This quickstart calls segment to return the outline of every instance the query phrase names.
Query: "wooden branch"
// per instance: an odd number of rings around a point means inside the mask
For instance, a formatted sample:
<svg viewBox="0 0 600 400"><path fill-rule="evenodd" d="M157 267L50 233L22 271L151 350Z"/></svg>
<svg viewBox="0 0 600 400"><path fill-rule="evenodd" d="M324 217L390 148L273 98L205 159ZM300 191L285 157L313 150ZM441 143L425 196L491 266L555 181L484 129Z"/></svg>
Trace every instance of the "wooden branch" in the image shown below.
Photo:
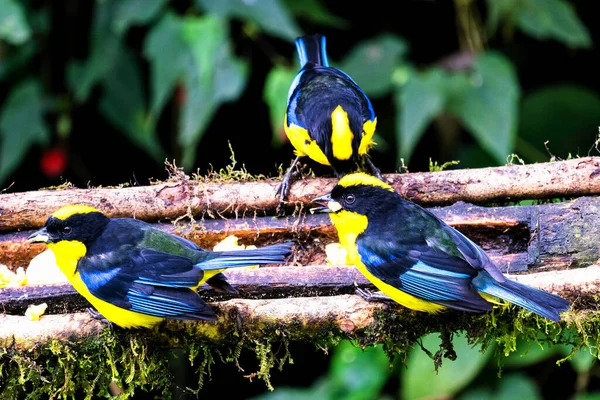
<svg viewBox="0 0 600 400"><path fill-rule="evenodd" d="M262 334L261 327L266 325L301 326L302 330L296 334L307 337L324 327L333 327L341 333L350 333L372 326L376 323L373 317L374 312L387 308L416 323L416 319L429 319L426 313L415 313L395 304L389 305L365 301L359 296L346 294L331 296L322 296L316 292L319 297L300 297L276 299L234 299L210 304L216 308L219 318L217 322L169 321L160 328L171 332L183 331L196 324L212 327L212 329L198 329L198 339L220 340L231 325L242 326L247 338L259 339ZM40 321L30 321L25 316L7 315L0 316L0 346L12 346L19 349L27 349L56 339L65 341L80 337L98 335L105 325L84 313L56 315L43 315ZM600 265L594 265L586 268L564 271L555 271L510 277L535 287L564 296L575 302L574 308L596 311L597 304L593 297L600 291ZM352 267L303 267L318 269L324 285L335 285L340 282L349 283L348 279L356 278L361 279ZM281 279L274 279L271 283L272 288L282 285L302 286L303 282L290 283L290 270L280 275ZM328 279L330 271L337 271L332 279ZM293 341L294 329L287 333ZM174 335L162 335L165 340ZM246 271L243 276L253 276ZM339 268L343 268L348 271L341 272Z"/></svg>
<svg viewBox="0 0 600 400"><path fill-rule="evenodd" d="M451 206L431 209L434 214L461 231L485 249L504 271L516 272L532 269L562 268L572 266L586 266L600 258L600 250L595 239L600 236L600 226L596 223L600 218L600 197L583 197L572 201L534 206L482 207L459 202ZM201 223L180 225L166 224L156 224L157 228L181 235L197 243L204 248L210 249L227 235L233 234L239 237L242 243L263 245L292 239L297 242L293 263L304 265L325 263L324 245L337 241L337 235L326 214L308 215L303 214L296 217L289 216L284 218L260 217L250 219L206 220ZM26 266L31 259L43 249L43 245L32 245L25 241L31 231L15 233L0 234L0 262L13 267Z"/></svg>
<svg viewBox="0 0 600 400"><path fill-rule="evenodd" d="M168 219L173 220L188 213L213 218L218 216L251 218L255 215L272 215L277 204L274 194L279 180L270 180L242 183L221 183L199 182L186 179L154 185L121 188L69 189L0 194L0 231L11 231L39 227L51 213L61 206L74 203L84 203L97 207L112 217L134 217L149 221ZM446 205L460 200L472 203L481 203L525 199L561 198L600 194L600 157L587 157L570 160L546 163L489 168L453 170L430 173L390 174L383 175L396 190L407 198L423 205ZM335 183L335 179L304 179L293 184L288 202L293 206L309 206L311 199L327 192Z"/></svg>
<svg viewBox="0 0 600 400"><path fill-rule="evenodd" d="M374 289L373 285L353 266L315 266L293 267L264 267L253 269L232 269L226 272L229 281L241 292L235 297L243 299L267 299L330 296L355 293L357 287ZM22 315L29 305L47 303L47 314L78 312L90 307L89 303L73 289L69 282L64 284L38 285L0 289L0 308L5 314ZM554 292L573 298L593 294L599 289L600 267L595 264L591 267L526 274L509 274L510 278L550 292ZM232 299L233 295L216 292L204 284L197 292L208 301L222 301Z"/></svg>

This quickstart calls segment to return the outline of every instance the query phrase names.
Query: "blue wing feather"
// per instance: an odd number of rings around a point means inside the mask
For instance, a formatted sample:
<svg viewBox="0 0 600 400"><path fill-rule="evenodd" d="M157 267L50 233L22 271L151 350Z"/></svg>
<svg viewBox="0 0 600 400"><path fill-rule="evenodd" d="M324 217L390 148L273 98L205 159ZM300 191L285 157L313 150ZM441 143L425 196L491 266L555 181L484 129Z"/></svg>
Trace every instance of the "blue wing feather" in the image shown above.
<svg viewBox="0 0 600 400"><path fill-rule="evenodd" d="M363 239L359 238L357 243L361 260L369 272L377 278L399 290L418 298L434 303L459 309L475 311L483 311L491 309L491 305L477 293L471 282L478 272L468 265L464 260L431 250L427 245L415 246L403 253L393 249L399 249L391 243L379 241L375 244Z"/></svg>

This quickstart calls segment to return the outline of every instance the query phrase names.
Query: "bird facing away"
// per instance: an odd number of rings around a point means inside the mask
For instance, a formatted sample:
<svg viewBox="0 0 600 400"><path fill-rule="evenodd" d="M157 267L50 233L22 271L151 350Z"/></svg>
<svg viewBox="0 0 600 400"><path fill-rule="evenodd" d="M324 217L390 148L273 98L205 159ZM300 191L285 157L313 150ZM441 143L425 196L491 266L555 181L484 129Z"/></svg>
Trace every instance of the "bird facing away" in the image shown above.
<svg viewBox="0 0 600 400"><path fill-rule="evenodd" d="M350 261L381 291L395 301L411 309L433 313L449 308L472 312L483 312L491 310L493 303L512 303L553 321L560 321L560 313L571 307L569 301L553 294L510 280L502 274L483 249L425 209L402 198L392 187L375 177L360 172L342 177L330 193L313 200L319 206L312 210L328 213L337 230L340 242L347 250Z"/></svg>
<svg viewBox="0 0 600 400"><path fill-rule="evenodd" d="M293 178L292 171L299 158L307 156L318 163L332 167L335 175L339 177L354 170L358 162L363 159L373 174L381 178L380 172L371 161L367 153L374 144L373 137L377 120L373 107L368 97L351 77L339 69L329 66L326 48L326 38L319 34L298 37L295 42L301 69L294 78L288 93L287 108L284 125L285 132L295 150L296 157L287 171L276 193L282 202L287 198Z"/></svg>
<svg viewBox="0 0 600 400"><path fill-rule="evenodd" d="M57 265L77 291L87 299L105 319L123 328L151 327L164 319L195 320L216 320L215 312L196 292L199 285L206 283L218 290L238 293L227 281L222 273L223 269L261 264L282 263L291 252L292 242L267 246L257 249L230 251L206 251L184 238L161 231L142 221L129 218L109 218L95 208L84 205L70 205L58 209L48 218L43 227L29 237L29 241L45 243L55 256Z"/></svg>

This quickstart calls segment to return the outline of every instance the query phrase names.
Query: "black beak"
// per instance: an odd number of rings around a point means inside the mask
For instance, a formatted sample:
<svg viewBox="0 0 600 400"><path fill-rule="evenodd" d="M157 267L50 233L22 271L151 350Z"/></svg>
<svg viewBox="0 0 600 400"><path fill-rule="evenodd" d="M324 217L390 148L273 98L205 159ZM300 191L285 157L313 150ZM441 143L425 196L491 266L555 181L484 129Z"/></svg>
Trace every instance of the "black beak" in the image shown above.
<svg viewBox="0 0 600 400"><path fill-rule="evenodd" d="M35 232L28 237L28 241L32 243L47 243L49 242L51 238L48 232L47 231L46 227L44 227L39 230Z"/></svg>
<svg viewBox="0 0 600 400"><path fill-rule="evenodd" d="M331 193L328 193L328 194L318 197L312 200L312 203L318 204L320 206L309 209L312 214L316 212L321 213L329 213L334 211L329 207L329 203L332 201L331 197Z"/></svg>

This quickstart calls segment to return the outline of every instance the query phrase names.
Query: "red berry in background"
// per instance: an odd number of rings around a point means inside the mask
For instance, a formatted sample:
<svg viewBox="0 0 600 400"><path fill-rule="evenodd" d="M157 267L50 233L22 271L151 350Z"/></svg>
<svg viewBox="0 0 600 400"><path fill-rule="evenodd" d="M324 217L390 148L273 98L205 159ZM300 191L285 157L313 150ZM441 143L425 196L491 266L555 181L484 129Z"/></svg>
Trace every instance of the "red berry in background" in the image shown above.
<svg viewBox="0 0 600 400"><path fill-rule="evenodd" d="M187 91L186 87L182 84L178 84L176 87L175 94L175 101L178 106L181 107L186 103L187 99Z"/></svg>
<svg viewBox="0 0 600 400"><path fill-rule="evenodd" d="M54 178L58 177L63 174L67 164L67 156L65 152L62 148L51 148L45 150L41 157L40 166L41 170L46 176L50 178Z"/></svg>

